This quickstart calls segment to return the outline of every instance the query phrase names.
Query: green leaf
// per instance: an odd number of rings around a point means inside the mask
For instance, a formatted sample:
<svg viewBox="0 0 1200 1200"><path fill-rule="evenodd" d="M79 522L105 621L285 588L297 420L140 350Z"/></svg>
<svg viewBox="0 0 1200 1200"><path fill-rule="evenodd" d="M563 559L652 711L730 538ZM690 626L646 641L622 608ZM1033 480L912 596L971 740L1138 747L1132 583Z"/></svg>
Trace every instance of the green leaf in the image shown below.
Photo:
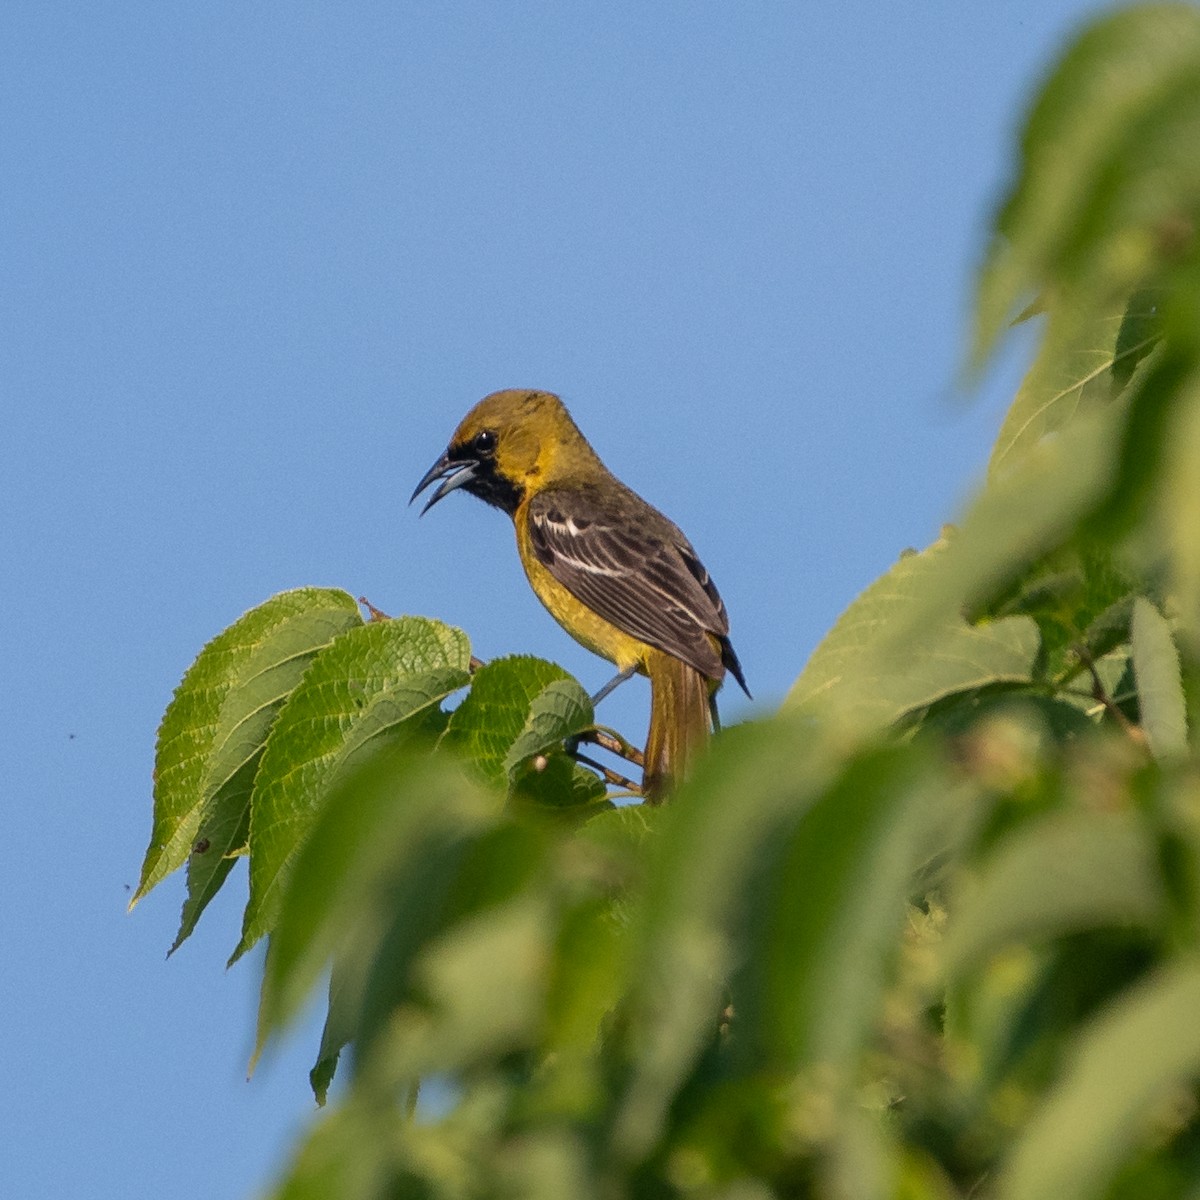
<svg viewBox="0 0 1200 1200"><path fill-rule="evenodd" d="M411 912L398 918L406 941L423 933L420 952L409 962L390 953L398 927L385 934L368 987L361 1043L368 1052L378 1034L386 1030L388 1069L396 1078L416 1078L438 1071L455 1071L495 1062L499 1057L531 1048L543 1020L549 953L553 943L553 916L547 893L530 886L508 901L485 907L441 930L437 914L423 930ZM472 869L489 871L494 865L473 855ZM396 1016L397 1003L419 997L419 1004L410 1003ZM527 841L522 848L528 854L534 845Z"/></svg>
<svg viewBox="0 0 1200 1200"><path fill-rule="evenodd" d="M1008 595L1032 566L1069 542L1082 521L1108 497L1125 411L1116 403L1072 422L1054 438L1039 442L982 491L962 524L921 555L907 555L854 602L819 646L789 694L787 705L866 732L951 694L1005 682L1016 683L1034 680L1040 655L1038 627L1026 616L968 624L961 614L985 610L999 596Z"/></svg>
<svg viewBox="0 0 1200 1200"><path fill-rule="evenodd" d="M874 1030L888 969L904 926L912 874L926 851L935 814L948 809L955 790L920 748L908 745L868 751L848 764L835 783L799 815L792 830L778 844L779 859L758 899L764 906L749 918L747 938L762 938L751 978L744 972L735 996L740 1040L766 1044L772 1060L790 1067L812 1068L820 1064L825 1085L847 1090L854 1080L857 1059Z"/></svg>
<svg viewBox="0 0 1200 1200"><path fill-rule="evenodd" d="M1176 415L1187 392L1195 393L1198 363L1196 355L1185 351L1168 339L1141 363L1123 394L1119 409L1126 410L1107 486L1087 516L1086 526L1089 534L1115 542L1132 534L1141 538L1141 554L1151 561L1160 549L1153 541L1158 533L1142 521L1150 500L1156 496L1169 508L1175 500L1163 486L1163 465L1172 455L1172 445L1177 436Z"/></svg>
<svg viewBox="0 0 1200 1200"><path fill-rule="evenodd" d="M1127 387L1136 376L1146 370L1148 357L1160 346L1163 335L1162 305L1164 294L1162 289L1157 287L1144 287L1133 294L1125 308L1113 351L1113 360L1110 368L1112 396L1116 396Z"/></svg>
<svg viewBox="0 0 1200 1200"><path fill-rule="evenodd" d="M1081 1036L1067 1070L1038 1111L1030 1119L998 1181L996 1200L1091 1200L1106 1193L1106 1186L1126 1154L1148 1134L1155 1107L1176 1088L1193 1082L1200 1073L1200 967L1188 958L1164 969L1102 1011Z"/></svg>
<svg viewBox="0 0 1200 1200"><path fill-rule="evenodd" d="M1154 604L1140 596L1134 603L1132 621L1132 662L1137 683L1141 724L1152 752L1159 759L1179 758L1187 754L1187 720L1179 657L1169 625Z"/></svg>
<svg viewBox="0 0 1200 1200"><path fill-rule="evenodd" d="M1200 187L1200 55L1200 12L1186 4L1137 5L1090 26L1060 63L1036 102L1023 132L1018 180L997 218L998 237L979 281L974 359L980 362L1023 295L1049 285L1063 288L1062 295L1101 306L1138 285L1155 266L1175 253L1167 230L1190 210Z"/></svg>
<svg viewBox="0 0 1200 1200"><path fill-rule="evenodd" d="M1015 582L1008 595L994 599L987 611L988 617L1027 615L1036 619L1042 643L1037 676L1058 691L1084 670L1086 661L1098 662L1128 640L1133 600L1145 586L1145 579L1115 563L1113 548L1105 541L1094 542L1077 534L1065 547L1046 556Z"/></svg>
<svg viewBox="0 0 1200 1200"><path fill-rule="evenodd" d="M325 1115L298 1149L283 1178L270 1196L274 1200L377 1200L396 1192L396 1144L403 1131L402 1117L371 1098L352 1096L344 1105Z"/></svg>
<svg viewBox="0 0 1200 1200"><path fill-rule="evenodd" d="M972 877L964 881L943 953L944 970L952 978L1011 943L1028 943L1084 929L1134 924L1154 929L1165 915L1165 898L1158 873L1154 838L1135 812L1061 812L1027 823L1008 836Z"/></svg>
<svg viewBox="0 0 1200 1200"><path fill-rule="evenodd" d="M259 1014L258 1049L296 1013L335 955L346 972L341 981L361 996L371 951L394 918L411 919L422 930L430 913L440 912L459 866L476 836L494 824L500 803L463 777L460 768L447 756L430 756L402 746L390 748L338 781L329 800L318 813L310 836L299 848L267 952ZM424 934L415 933L405 958L411 957Z"/></svg>
<svg viewBox="0 0 1200 1200"><path fill-rule="evenodd" d="M494 1176L489 1182L495 1189L494 1196L519 1197L523 1200L600 1200L601 1194L596 1185L593 1158L584 1140L568 1128L540 1127L524 1136L519 1153L498 1155ZM743 1196L741 1200L763 1200L758 1196ZM740 1200L735 1194L726 1193L728 1200Z"/></svg>
<svg viewBox="0 0 1200 1200"><path fill-rule="evenodd" d="M525 1048L541 1025L552 931L551 893L541 875L546 842L539 827L498 820L497 802L463 781L444 756L407 760L390 751L387 769L372 763L343 787L320 816L311 841L301 851L268 956L260 1016L260 1045L301 1003L326 957L334 957L329 1019L312 1079L319 1099L328 1085L341 1047L352 1039L358 1064L369 1063L373 1086L406 1087L425 1074L459 1069L495 1054Z"/></svg>
<svg viewBox="0 0 1200 1200"><path fill-rule="evenodd" d="M326 1104L329 1090L335 1075L342 1050L352 1039L357 1024L359 995L339 963L335 961L330 976L326 1016L316 1060L309 1074L310 1085L317 1104L322 1107Z"/></svg>
<svg viewBox="0 0 1200 1200"><path fill-rule="evenodd" d="M512 786L513 799L529 802L542 814L562 817L571 821L586 819L595 813L612 807L605 783L595 772L561 753L556 753L543 760L517 769Z"/></svg>
<svg viewBox="0 0 1200 1200"><path fill-rule="evenodd" d="M470 693L453 712L443 741L475 766L483 778L496 786L507 786L512 772L523 759L549 748L561 729L564 738L590 725L590 702L577 683L559 666L534 657L514 656L491 661L474 674Z"/></svg>
<svg viewBox="0 0 1200 1200"><path fill-rule="evenodd" d="M629 1005L631 1071L613 1127L617 1152L635 1162L659 1141L671 1104L715 1031L725 1000L725 982L743 953L739 923L745 896L760 867L761 858L795 814L814 802L837 763L828 744L808 720L787 714L772 721L728 728L659 818L653 867L633 918L637 935L632 967L633 985ZM601 820L611 826L616 814Z"/></svg>
<svg viewBox="0 0 1200 1200"><path fill-rule="evenodd" d="M254 780L261 758L261 751L246 762L211 799L205 810L200 829L187 862L187 895L183 905L179 930L168 954L173 954L192 932L207 905L217 893L245 848L248 840L250 803Z"/></svg>
<svg viewBox="0 0 1200 1200"><path fill-rule="evenodd" d="M972 504L947 553L939 586L929 589L930 609L965 603L972 612L1006 590L1034 564L1069 542L1079 525L1108 495L1127 413L1124 403L1116 403L1079 417L1061 429L1056 437L1044 439L1020 458L998 479L991 480Z"/></svg>
<svg viewBox="0 0 1200 1200"><path fill-rule="evenodd" d="M1200 368L1195 367L1184 382L1175 406L1174 417L1160 463L1155 462L1162 476L1158 499L1159 520L1166 533L1171 554L1174 600L1178 607L1183 643L1194 657L1200 658L1200 538L1196 535L1200 526Z"/></svg>
<svg viewBox="0 0 1200 1200"><path fill-rule="evenodd" d="M664 807L634 804L611 808L592 817L576 833L577 840L606 851L619 862L626 863L640 861L643 851L655 842L666 811Z"/></svg>
<svg viewBox="0 0 1200 1200"><path fill-rule="evenodd" d="M989 474L999 472L1044 437L1064 427L1079 414L1109 403L1128 379L1133 366L1143 358L1160 335L1156 294L1141 292L1127 305L1122 304L1102 313L1080 312L1065 305L1051 305L1047 327L1036 360L1024 379L997 438L989 464Z"/></svg>
<svg viewBox="0 0 1200 1200"><path fill-rule="evenodd" d="M573 677L550 681L533 697L523 728L509 747L503 763L503 771L511 777L520 765L536 755L543 754L561 745L564 740L582 732L593 724L593 709L590 697Z"/></svg>
<svg viewBox="0 0 1200 1200"><path fill-rule="evenodd" d="M407 732L436 732L439 702L467 684L470 650L465 633L440 623L415 616L365 624L342 635L317 657L283 710L264 751L251 800L250 843L250 895L244 917L242 937L233 957L237 958L272 928L295 854L308 835L314 819L338 774L383 740Z"/></svg>
<svg viewBox="0 0 1200 1200"><path fill-rule="evenodd" d="M606 786L596 773L560 753L565 741L594 726L593 707L589 696L574 678L551 680L532 700L524 726L506 753L502 769L513 784L514 794L535 803L539 808L578 812L585 808L609 805Z"/></svg>
<svg viewBox="0 0 1200 1200"><path fill-rule="evenodd" d="M948 695L1007 681L1016 682L1031 680L1038 651L1038 631L1032 619L1017 617L970 626L955 609L945 605L940 613L930 613L931 599L937 600L944 575L943 564L951 552L945 539L919 554L907 554L850 605L815 651L787 696L786 706L869 732ZM920 615L929 615L929 621L918 622Z"/></svg>
<svg viewBox="0 0 1200 1200"><path fill-rule="evenodd" d="M630 906L642 881L665 808L629 805L601 812L576 829L557 854L560 889L571 899L560 919L553 953L547 964L545 1023L540 1050L542 1061L533 1090L532 1105L547 1111L593 1115L605 1092L604 1062L598 1053L628 986L631 946Z"/></svg>
<svg viewBox="0 0 1200 1200"><path fill-rule="evenodd" d="M181 681L160 725L156 755L153 829L132 905L183 863L202 838L213 842L213 862L235 847L227 830L237 828L247 795L246 783L276 712L317 651L346 629L361 623L355 600L345 592L329 589L303 588L279 594L246 614L206 645ZM201 880L191 891L179 942L199 915L205 893L212 891L212 876Z"/></svg>
<svg viewBox="0 0 1200 1200"><path fill-rule="evenodd" d="M626 982L628 944L627 929L614 915L613 900L605 897L590 897L572 908L562 922L548 970L545 1039L552 1053L590 1054L594 1050L604 1018L616 1008Z"/></svg>

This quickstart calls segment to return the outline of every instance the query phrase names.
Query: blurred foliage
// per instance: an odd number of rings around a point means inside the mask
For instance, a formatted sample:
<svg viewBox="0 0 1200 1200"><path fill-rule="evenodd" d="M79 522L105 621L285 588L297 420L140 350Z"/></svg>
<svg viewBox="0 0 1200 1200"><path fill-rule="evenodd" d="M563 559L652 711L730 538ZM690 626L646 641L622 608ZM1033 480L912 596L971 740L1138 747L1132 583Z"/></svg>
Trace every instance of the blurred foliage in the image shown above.
<svg viewBox="0 0 1200 1200"><path fill-rule="evenodd" d="M322 1103L347 1056L328 1104L277 1187L277 1200L505 1197L916 1200L1200 1197L1200 759L1194 750L1200 664L1200 9L1163 4L1118 11L1085 30L1054 70L1026 118L1017 170L980 275L973 361L978 368L1014 315L1044 322L1041 349L1001 429L985 486L960 523L922 553L909 553L850 606L805 667L780 713L726 731L666 809L613 804L603 777L568 754L597 727L588 696L557 666L524 657L477 665L463 633L422 617L363 621L348 594L308 588L269 599L208 644L182 681L160 729L153 831L136 899L186 863L182 942L240 854L249 857L250 898L236 955L268 936L259 1022L260 1051L328 980L329 1017L311 1082Z"/></svg>

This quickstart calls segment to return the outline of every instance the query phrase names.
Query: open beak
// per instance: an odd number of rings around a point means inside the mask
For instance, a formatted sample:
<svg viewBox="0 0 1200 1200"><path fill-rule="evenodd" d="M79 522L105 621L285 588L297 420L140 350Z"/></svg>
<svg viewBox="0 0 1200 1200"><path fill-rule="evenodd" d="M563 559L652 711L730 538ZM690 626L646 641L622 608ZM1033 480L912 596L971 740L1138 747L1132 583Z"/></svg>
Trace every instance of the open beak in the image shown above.
<svg viewBox="0 0 1200 1200"><path fill-rule="evenodd" d="M471 482L479 466L478 460L451 460L448 453L442 456L421 479L410 499L410 504L428 487L436 480L442 479L441 483L421 510L421 516L445 496Z"/></svg>

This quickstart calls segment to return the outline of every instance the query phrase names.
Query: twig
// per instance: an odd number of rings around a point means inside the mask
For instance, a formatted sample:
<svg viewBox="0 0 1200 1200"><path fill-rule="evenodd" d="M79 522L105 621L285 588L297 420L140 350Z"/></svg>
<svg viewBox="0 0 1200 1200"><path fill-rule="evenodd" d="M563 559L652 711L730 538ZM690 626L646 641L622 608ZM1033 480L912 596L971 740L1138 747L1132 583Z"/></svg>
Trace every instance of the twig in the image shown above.
<svg viewBox="0 0 1200 1200"><path fill-rule="evenodd" d="M577 762L592 768L598 772L607 784L624 789L636 794L641 794L642 788L627 778L601 764L587 756L576 751L569 751L570 756Z"/></svg>
<svg viewBox="0 0 1200 1200"><path fill-rule="evenodd" d="M1077 646L1074 651L1089 673L1093 683L1092 696L1115 721L1134 743L1144 750L1148 750L1149 746L1144 730L1132 722L1116 704L1108 694L1089 653L1085 648Z"/></svg>
<svg viewBox="0 0 1200 1200"><path fill-rule="evenodd" d="M614 730L604 727L594 727L577 735L576 741L583 741L592 743L639 767L644 767L643 753Z"/></svg>
<svg viewBox="0 0 1200 1200"><path fill-rule="evenodd" d="M370 621L375 622L390 620L389 615L377 608L364 596L359 596L357 602L367 609Z"/></svg>

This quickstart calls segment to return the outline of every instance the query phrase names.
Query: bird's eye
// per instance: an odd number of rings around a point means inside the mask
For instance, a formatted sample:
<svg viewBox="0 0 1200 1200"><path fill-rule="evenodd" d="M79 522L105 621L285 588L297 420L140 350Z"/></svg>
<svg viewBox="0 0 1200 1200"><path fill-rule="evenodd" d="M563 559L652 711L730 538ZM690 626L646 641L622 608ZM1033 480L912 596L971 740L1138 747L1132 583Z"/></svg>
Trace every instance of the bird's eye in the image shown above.
<svg viewBox="0 0 1200 1200"><path fill-rule="evenodd" d="M484 430L475 436L472 444L475 452L481 455L491 455L495 451L497 440L496 434L490 430Z"/></svg>

